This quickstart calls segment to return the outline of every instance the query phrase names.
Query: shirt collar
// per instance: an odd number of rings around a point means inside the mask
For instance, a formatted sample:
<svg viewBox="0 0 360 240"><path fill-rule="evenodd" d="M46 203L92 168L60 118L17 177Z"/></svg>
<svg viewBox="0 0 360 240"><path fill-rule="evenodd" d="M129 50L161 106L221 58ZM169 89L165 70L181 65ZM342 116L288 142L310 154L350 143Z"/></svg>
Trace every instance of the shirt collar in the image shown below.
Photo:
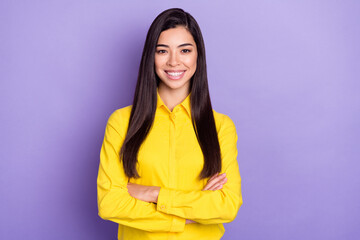
<svg viewBox="0 0 360 240"><path fill-rule="evenodd" d="M191 93L188 94L188 95L179 105L183 107L189 116L191 117L191 109L190 105L191 107L190 101ZM168 110L167 106L164 103L159 94L158 89L157 92L157 108L159 108L163 106Z"/></svg>

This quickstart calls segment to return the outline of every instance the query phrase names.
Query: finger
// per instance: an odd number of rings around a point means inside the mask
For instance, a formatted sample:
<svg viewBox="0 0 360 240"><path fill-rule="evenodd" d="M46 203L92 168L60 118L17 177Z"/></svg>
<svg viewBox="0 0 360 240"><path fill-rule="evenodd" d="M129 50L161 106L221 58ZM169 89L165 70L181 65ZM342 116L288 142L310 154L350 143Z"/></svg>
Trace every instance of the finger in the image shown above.
<svg viewBox="0 0 360 240"><path fill-rule="evenodd" d="M207 190L211 191L215 191L217 186L219 185L216 185L218 184L214 185Z"/></svg>
<svg viewBox="0 0 360 240"><path fill-rule="evenodd" d="M215 185L219 182L217 180L215 177L215 179L207 183L207 184L204 188L204 190L209 190Z"/></svg>
<svg viewBox="0 0 360 240"><path fill-rule="evenodd" d="M216 189L217 190L221 190L223 188L223 184Z"/></svg>
<svg viewBox="0 0 360 240"><path fill-rule="evenodd" d="M208 181L211 181L212 180L220 174L218 173L214 174Z"/></svg>
<svg viewBox="0 0 360 240"><path fill-rule="evenodd" d="M221 185L220 188L216 189L219 190L217 189L222 189L224 184L227 182L227 178L225 178L221 181Z"/></svg>
<svg viewBox="0 0 360 240"><path fill-rule="evenodd" d="M223 188L223 184L221 184L212 191L214 191L219 190Z"/></svg>
<svg viewBox="0 0 360 240"><path fill-rule="evenodd" d="M208 190L210 188L215 184L222 180L226 177L226 176L225 172L224 174L219 175L215 178L208 182L204 189L204 190Z"/></svg>
<svg viewBox="0 0 360 240"><path fill-rule="evenodd" d="M215 182L219 181L227 176L226 175L225 173L222 174L218 175L209 181L208 180L208 185L210 183L211 184Z"/></svg>
<svg viewBox="0 0 360 240"><path fill-rule="evenodd" d="M216 178L219 174L220 173L218 173L214 174L210 179L209 178L206 185L203 190L207 190L209 186L209 183Z"/></svg>
<svg viewBox="0 0 360 240"><path fill-rule="evenodd" d="M213 191L217 190L222 189L224 184L227 182L227 178L223 179L219 181L207 190L213 190Z"/></svg>
<svg viewBox="0 0 360 240"><path fill-rule="evenodd" d="M220 186L222 189L222 184L220 183L218 183L216 184L209 189L210 190L214 191L218 189Z"/></svg>
<svg viewBox="0 0 360 240"><path fill-rule="evenodd" d="M212 187L216 184L221 182L223 176L219 176L215 178L207 183L203 190L209 190L210 188L210 191Z"/></svg>

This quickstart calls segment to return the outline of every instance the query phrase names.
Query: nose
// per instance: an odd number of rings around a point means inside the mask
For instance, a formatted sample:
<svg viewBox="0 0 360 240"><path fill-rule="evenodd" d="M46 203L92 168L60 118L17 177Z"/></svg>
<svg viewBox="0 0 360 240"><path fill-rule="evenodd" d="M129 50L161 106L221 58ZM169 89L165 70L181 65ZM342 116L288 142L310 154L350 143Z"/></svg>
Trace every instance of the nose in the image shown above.
<svg viewBox="0 0 360 240"><path fill-rule="evenodd" d="M169 66L173 67L178 65L179 63L179 61L177 53L173 52L169 54L168 63L167 61L168 66Z"/></svg>

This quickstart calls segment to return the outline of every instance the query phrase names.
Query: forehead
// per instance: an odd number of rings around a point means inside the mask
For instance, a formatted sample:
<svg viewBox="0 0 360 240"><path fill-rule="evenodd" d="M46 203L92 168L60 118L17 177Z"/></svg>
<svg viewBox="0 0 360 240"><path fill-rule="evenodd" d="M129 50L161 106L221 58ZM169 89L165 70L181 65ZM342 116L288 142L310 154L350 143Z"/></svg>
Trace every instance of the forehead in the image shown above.
<svg viewBox="0 0 360 240"><path fill-rule="evenodd" d="M171 28L162 32L161 33L158 40L158 44L175 45L179 45L185 43L191 43L195 45L194 39L193 38L191 34L185 27L179 26L175 28Z"/></svg>

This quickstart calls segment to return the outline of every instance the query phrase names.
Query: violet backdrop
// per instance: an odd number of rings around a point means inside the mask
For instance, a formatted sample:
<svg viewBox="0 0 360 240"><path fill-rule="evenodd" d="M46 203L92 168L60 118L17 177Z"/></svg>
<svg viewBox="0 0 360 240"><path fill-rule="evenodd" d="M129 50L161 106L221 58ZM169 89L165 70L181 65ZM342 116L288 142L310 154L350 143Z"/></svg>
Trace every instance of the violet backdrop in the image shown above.
<svg viewBox="0 0 360 240"><path fill-rule="evenodd" d="M171 7L180 7L189 12L196 18L202 30L206 45L210 90L214 109L231 117L236 125L239 137L238 146L238 159L242 181L244 203L234 222L225 225L226 231L223 239L272 239L276 240L319 239L355 239L360 237L360 146L360 47L360 2L355 0L256 1L252 0L210 1L171 0L141 1L89 0L19 1L1 0L0 5L0 106L1 110L0 195L0 239L8 240L17 239L116 239L117 225L99 218L97 214L96 185L100 149L107 119L115 109L131 104L142 50L147 30L154 18L162 11Z"/></svg>

